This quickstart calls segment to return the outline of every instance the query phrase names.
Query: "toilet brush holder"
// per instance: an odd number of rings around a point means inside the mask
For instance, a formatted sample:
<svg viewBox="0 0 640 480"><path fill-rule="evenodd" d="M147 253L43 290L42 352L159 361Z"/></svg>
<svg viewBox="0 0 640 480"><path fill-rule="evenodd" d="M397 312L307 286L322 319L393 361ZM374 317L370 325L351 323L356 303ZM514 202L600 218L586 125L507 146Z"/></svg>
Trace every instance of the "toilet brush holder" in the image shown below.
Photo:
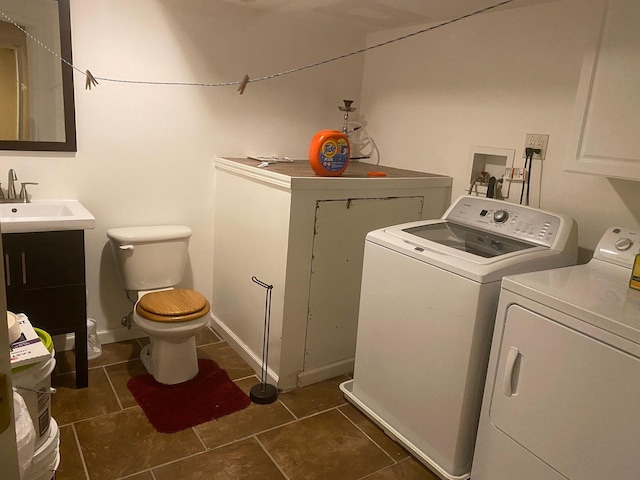
<svg viewBox="0 0 640 480"><path fill-rule="evenodd" d="M265 289L266 293L264 315L263 341L262 350L261 382L253 386L250 391L250 397L251 401L257 404L268 404L272 403L276 400L278 395L277 388L267 382L268 378L268 361L269 339L271 297L273 286L265 283L253 276L252 281Z"/></svg>

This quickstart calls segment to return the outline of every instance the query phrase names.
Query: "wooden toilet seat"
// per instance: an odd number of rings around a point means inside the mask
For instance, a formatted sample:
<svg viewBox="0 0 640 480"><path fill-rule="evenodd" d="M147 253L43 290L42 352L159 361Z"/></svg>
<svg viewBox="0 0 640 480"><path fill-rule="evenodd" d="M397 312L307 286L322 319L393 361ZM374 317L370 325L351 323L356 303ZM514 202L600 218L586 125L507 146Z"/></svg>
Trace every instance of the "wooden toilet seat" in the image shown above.
<svg viewBox="0 0 640 480"><path fill-rule="evenodd" d="M207 314L210 309L210 303L199 293L189 289L174 289L149 293L141 297L136 306L136 313L142 317L149 320L161 322L183 322L193 320L201 317Z"/></svg>

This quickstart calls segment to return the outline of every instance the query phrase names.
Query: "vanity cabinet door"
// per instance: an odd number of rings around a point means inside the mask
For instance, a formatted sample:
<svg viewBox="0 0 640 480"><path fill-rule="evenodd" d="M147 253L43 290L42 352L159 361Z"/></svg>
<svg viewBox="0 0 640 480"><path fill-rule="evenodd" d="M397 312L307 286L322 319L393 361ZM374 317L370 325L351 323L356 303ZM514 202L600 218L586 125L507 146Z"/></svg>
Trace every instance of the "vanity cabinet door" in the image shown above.
<svg viewBox="0 0 640 480"><path fill-rule="evenodd" d="M8 289L24 289L41 288L64 285L85 284L84 255L84 238L83 231L61 231L59 232L25 233L6 234L2 235L5 259L5 272Z"/></svg>
<svg viewBox="0 0 640 480"><path fill-rule="evenodd" d="M69 333L86 318L86 289L84 284L57 287L17 290L8 300L9 310L24 313L33 325L44 330L53 335Z"/></svg>
<svg viewBox="0 0 640 480"><path fill-rule="evenodd" d="M86 301L84 235L84 230L2 234L7 300L7 309L16 313L24 313L33 325L43 329L52 335L71 333L75 334L76 366L76 387L81 388L88 386L88 367L86 337Z"/></svg>

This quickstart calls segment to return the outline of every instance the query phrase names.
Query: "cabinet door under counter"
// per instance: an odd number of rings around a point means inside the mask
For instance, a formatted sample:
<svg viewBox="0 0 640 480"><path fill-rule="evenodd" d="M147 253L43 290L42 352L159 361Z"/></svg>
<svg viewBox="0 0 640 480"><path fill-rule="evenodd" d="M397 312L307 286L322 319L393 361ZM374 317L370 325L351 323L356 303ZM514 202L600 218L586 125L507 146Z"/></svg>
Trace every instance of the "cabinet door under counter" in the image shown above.
<svg viewBox="0 0 640 480"><path fill-rule="evenodd" d="M75 355L76 387L81 388L88 386L88 375L86 313L85 255L83 229L63 231L15 233L2 234L7 302L8 310L18 313L24 313L33 325L46 331L52 335L71 333L75 334Z"/></svg>
<svg viewBox="0 0 640 480"><path fill-rule="evenodd" d="M256 370L260 372L265 311L265 292L250 280L253 276L273 286L272 295L269 350L269 380L284 391L352 372L353 368L365 233L377 228L422 219L439 218L450 203L452 178L445 176L353 162L341 177L317 177L306 161L273 164L260 169L256 160L230 158L215 158L216 192L215 206L212 308L214 327ZM368 176L370 170L383 172L385 176Z"/></svg>

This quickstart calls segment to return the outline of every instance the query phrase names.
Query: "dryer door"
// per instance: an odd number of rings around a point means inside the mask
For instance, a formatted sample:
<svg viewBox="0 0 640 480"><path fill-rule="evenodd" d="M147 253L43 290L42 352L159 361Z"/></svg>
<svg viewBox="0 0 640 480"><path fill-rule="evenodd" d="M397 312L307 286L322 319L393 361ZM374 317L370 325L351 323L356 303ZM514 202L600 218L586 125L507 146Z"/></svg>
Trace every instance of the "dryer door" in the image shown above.
<svg viewBox="0 0 640 480"><path fill-rule="evenodd" d="M636 478L638 474L638 446L640 442L640 409L637 402L640 397L640 360L637 348L634 354L629 354L586 335L517 305L511 305L508 309L490 408L490 417L496 427L568 479Z"/></svg>

